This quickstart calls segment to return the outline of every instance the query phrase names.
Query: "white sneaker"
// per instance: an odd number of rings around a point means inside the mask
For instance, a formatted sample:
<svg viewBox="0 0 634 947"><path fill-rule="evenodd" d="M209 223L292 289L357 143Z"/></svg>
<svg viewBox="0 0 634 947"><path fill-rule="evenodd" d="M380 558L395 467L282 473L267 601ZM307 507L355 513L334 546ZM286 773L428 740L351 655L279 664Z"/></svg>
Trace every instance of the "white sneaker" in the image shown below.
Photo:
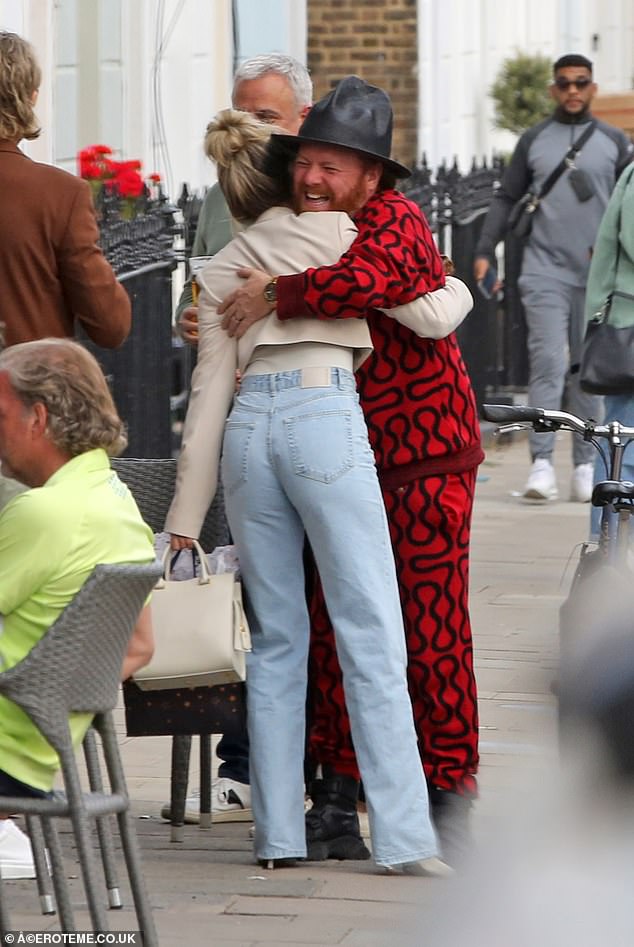
<svg viewBox="0 0 634 947"><path fill-rule="evenodd" d="M430 857L423 860L391 865L382 865L388 874L402 874L423 877L448 877L454 875L454 870L439 858L435 857Z"/></svg>
<svg viewBox="0 0 634 947"><path fill-rule="evenodd" d="M214 777L212 781L211 803L212 811L212 822L252 821L251 797L249 785L227 778ZM198 824L200 820L200 792L196 790L186 798L185 817L185 824ZM170 804L166 803L161 810L161 817L166 820L170 820L171 816Z"/></svg>
<svg viewBox="0 0 634 947"><path fill-rule="evenodd" d="M557 498L558 493L554 468L549 460L545 458L537 458L532 465L530 473L523 492L523 498L534 501L543 502Z"/></svg>
<svg viewBox="0 0 634 947"><path fill-rule="evenodd" d="M3 880L32 879L36 877L35 867L29 837L10 819L0 820L0 875Z"/></svg>
<svg viewBox="0 0 634 947"><path fill-rule="evenodd" d="M572 477L570 497L571 501L576 502L586 503L590 502L592 496L594 473L594 465L591 463L584 463L575 466Z"/></svg>

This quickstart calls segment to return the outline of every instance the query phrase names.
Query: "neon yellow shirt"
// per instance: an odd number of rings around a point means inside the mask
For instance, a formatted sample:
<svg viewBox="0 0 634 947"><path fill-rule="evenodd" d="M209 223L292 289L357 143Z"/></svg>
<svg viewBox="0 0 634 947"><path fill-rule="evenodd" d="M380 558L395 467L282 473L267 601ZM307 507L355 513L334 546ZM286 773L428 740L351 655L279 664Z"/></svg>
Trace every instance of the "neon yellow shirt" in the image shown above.
<svg viewBox="0 0 634 947"><path fill-rule="evenodd" d="M145 562L154 560L153 534L144 522L130 493L111 469L105 450L96 449L75 457L58 470L43 486L18 495L0 512L0 614L3 618L3 629L0 635L0 671L12 667L28 653L79 590L98 563ZM24 712L8 699L0 697L0 769L26 784L44 790L51 790L59 762L57 755ZM74 745L79 744L91 720L90 714L75 714L70 717Z"/></svg>

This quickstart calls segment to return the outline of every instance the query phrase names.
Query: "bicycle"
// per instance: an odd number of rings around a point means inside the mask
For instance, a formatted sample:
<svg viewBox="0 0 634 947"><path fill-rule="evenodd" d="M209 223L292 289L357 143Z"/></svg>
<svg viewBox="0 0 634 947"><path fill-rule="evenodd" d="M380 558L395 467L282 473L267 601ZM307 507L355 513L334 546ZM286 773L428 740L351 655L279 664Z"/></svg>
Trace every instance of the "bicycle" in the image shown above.
<svg viewBox="0 0 634 947"><path fill-rule="evenodd" d="M624 722L634 720L633 713L624 714L624 708L634 708L634 566L630 550L634 550L634 520L634 482L621 479L623 454L634 438L634 429L613 421L603 424L562 411L534 407L484 404L481 411L485 419L498 424L497 434L532 428L536 432L568 431L589 441L599 450L601 440L608 440L609 460L602 454L606 469L606 479L594 485L591 503L602 508L600 532L597 544L584 542L566 601L560 607L560 679L558 685L560 726L565 717L592 719L600 728L622 767L634 754L631 749L631 730L624 736Z"/></svg>
<svg viewBox="0 0 634 947"><path fill-rule="evenodd" d="M505 405L483 404L482 408L483 418L499 425L496 433L504 434L532 427L533 431L546 433L565 430L582 437L600 450L599 440L606 439L609 444L609 461L602 455L606 469L606 479L594 485L591 504L602 508L601 527L596 550L614 567L630 571L628 564L628 550L630 539L630 517L634 515L634 483L621 479L622 463L625 450L634 439L634 427L628 427L615 420L601 425L591 419L582 419L568 412L521 405ZM586 550L582 552L582 557L590 553ZM585 543L583 547L589 547L591 543Z"/></svg>

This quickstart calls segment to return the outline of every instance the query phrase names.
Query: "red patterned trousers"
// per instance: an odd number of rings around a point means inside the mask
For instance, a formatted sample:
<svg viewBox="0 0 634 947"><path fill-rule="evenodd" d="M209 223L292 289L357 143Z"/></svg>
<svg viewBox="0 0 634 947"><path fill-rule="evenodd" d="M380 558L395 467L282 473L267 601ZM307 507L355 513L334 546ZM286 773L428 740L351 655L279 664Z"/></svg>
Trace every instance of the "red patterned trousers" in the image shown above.
<svg viewBox="0 0 634 947"><path fill-rule="evenodd" d="M383 493L390 528L403 611L408 657L408 680L421 756L428 784L439 788L475 794L478 759L478 716L468 601L469 543L476 468L462 473L428 477ZM311 724L308 749L313 763L328 764L337 772L359 778L334 639L320 584L316 583L311 606Z"/></svg>

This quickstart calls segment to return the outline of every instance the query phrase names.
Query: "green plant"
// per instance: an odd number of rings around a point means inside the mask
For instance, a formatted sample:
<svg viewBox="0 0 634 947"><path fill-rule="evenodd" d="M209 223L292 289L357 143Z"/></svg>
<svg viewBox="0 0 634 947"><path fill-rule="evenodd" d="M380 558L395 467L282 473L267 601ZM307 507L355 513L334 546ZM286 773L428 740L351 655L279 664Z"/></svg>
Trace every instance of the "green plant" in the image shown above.
<svg viewBox="0 0 634 947"><path fill-rule="evenodd" d="M525 54L518 51L515 55L504 60L490 91L495 107L495 127L518 134L540 121L552 112L554 106L548 88L552 78L552 61L546 56Z"/></svg>

